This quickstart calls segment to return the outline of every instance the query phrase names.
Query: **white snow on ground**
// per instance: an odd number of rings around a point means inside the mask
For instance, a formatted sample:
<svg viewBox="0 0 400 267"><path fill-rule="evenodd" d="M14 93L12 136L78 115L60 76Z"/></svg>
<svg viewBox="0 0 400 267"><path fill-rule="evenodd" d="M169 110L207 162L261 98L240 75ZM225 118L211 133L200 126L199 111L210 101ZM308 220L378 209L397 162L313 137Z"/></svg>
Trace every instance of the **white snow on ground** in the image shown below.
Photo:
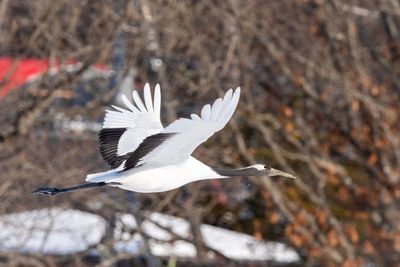
<svg viewBox="0 0 400 267"><path fill-rule="evenodd" d="M256 261L269 260L281 262L297 262L300 258L296 252L282 243L259 241L248 235L205 224L201 224L201 231L206 245L232 259L239 260L252 260ZM195 247L191 244L182 240L176 241L171 244L166 242L173 238L169 231L170 231L183 238L189 238L190 226L188 222L184 219L158 213L152 213L149 217L150 220L146 220L142 225L143 232L148 236L152 237L154 240L150 241L150 247L153 253L158 256L167 256L174 255L178 257L192 257L196 256L196 252ZM128 229L136 229L136 223L135 218L129 214L125 214L121 216L122 225L118 224L116 230L116 238L124 240L116 244L116 249L128 252L132 252L138 248L141 238L137 233L131 237L126 231L121 231L121 228ZM157 224L169 230L161 229Z"/></svg>
<svg viewBox="0 0 400 267"><path fill-rule="evenodd" d="M99 243L105 232L106 223L104 219L97 215L72 209L42 209L0 216L0 250L16 250L29 253L62 254L70 254L86 250L89 246ZM257 241L253 237L214 226L204 224L200 227L206 245L232 259L259 261L270 260L280 262L295 262L300 259L298 254L292 249L281 243L273 242ZM144 221L141 228L146 236L150 237L149 246L153 254L157 256L172 256L188 258L196 256L196 248L188 242L181 240L172 240L180 238L190 239L190 227L188 222L184 219L159 213L151 213L148 219ZM114 235L116 240L114 248L118 251L135 254L143 250L144 244L142 235L136 232L137 224L135 218L130 214L123 214L117 223ZM213 253L210 253L209 257L213 257ZM171 233L175 233L175 238Z"/></svg>
<svg viewBox="0 0 400 267"><path fill-rule="evenodd" d="M60 254L67 254L74 253L86 250L90 245L97 244L105 233L105 220L98 216L90 213L69 209L43 209L5 215L0 217L0 250L15 250L31 253Z"/></svg>

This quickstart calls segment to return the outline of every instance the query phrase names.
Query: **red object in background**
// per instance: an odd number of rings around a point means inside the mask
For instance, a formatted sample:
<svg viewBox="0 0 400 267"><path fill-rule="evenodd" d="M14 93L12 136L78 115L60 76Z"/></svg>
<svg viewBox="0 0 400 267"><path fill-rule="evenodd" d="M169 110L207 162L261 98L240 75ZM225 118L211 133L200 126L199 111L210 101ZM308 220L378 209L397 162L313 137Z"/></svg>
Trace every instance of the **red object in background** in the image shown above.
<svg viewBox="0 0 400 267"><path fill-rule="evenodd" d="M40 75L48 71L49 67L59 67L56 65L50 65L49 60L45 59L19 59L8 57L0 57L0 99L4 98L13 88L17 88L27 82L29 78ZM94 66L97 70L107 71L107 66L100 64ZM67 65L71 64L72 65L78 62L70 61Z"/></svg>
<svg viewBox="0 0 400 267"><path fill-rule="evenodd" d="M5 97L11 89L16 88L24 84L27 80L27 79L33 75L37 75L42 74L47 71L49 64L48 60L38 59L15 59L8 57L0 58L0 99Z"/></svg>

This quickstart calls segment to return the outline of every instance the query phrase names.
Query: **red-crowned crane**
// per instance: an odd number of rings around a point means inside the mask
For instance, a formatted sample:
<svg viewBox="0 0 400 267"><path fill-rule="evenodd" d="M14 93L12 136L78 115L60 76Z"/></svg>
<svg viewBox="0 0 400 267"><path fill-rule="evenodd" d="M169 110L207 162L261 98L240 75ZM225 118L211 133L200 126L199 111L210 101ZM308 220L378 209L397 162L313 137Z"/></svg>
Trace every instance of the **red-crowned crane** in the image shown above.
<svg viewBox="0 0 400 267"><path fill-rule="evenodd" d="M160 85L156 85L154 92L153 101L149 84L144 86L144 103L141 99L137 91L133 91L133 103L123 94L122 100L128 109L112 106L114 110L107 110L102 129L99 134L101 156L109 164L112 169L105 172L87 175L85 184L67 188L43 187L37 189L33 193L52 195L83 189L108 185L132 191L145 193L160 192L171 190L192 182L201 180L226 178L234 176L282 176L290 178L296 178L284 172L259 164L237 169L222 169L212 168L191 156L194 150L202 143L226 125L232 116L238 104L240 95L240 88L228 90L223 98L218 98L212 105L208 104L203 107L200 115L192 114L190 119L186 118L180 118L164 128L160 122L161 99Z"/></svg>

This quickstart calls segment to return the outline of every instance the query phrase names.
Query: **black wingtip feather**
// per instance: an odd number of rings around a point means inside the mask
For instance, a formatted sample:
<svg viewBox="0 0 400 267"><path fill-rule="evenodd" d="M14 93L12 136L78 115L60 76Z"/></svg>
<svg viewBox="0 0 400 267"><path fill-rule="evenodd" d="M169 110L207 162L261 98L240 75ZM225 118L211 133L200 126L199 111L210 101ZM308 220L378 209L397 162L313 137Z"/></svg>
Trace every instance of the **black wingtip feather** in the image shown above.
<svg viewBox="0 0 400 267"><path fill-rule="evenodd" d="M128 129L124 128L104 128L99 133L100 153L103 159L108 163L111 168L116 168L122 163L124 159L117 155L118 147L118 143L123 133Z"/></svg>

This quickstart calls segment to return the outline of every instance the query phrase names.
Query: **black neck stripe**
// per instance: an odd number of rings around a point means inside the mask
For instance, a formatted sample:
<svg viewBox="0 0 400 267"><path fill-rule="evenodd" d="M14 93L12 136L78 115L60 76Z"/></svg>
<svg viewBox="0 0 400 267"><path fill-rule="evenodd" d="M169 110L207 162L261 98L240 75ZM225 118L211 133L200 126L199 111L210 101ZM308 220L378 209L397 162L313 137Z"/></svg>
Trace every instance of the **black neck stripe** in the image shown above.
<svg viewBox="0 0 400 267"><path fill-rule="evenodd" d="M254 167L245 167L247 168L233 169L225 169L213 168L213 170L222 176L255 176L260 175L260 170Z"/></svg>

